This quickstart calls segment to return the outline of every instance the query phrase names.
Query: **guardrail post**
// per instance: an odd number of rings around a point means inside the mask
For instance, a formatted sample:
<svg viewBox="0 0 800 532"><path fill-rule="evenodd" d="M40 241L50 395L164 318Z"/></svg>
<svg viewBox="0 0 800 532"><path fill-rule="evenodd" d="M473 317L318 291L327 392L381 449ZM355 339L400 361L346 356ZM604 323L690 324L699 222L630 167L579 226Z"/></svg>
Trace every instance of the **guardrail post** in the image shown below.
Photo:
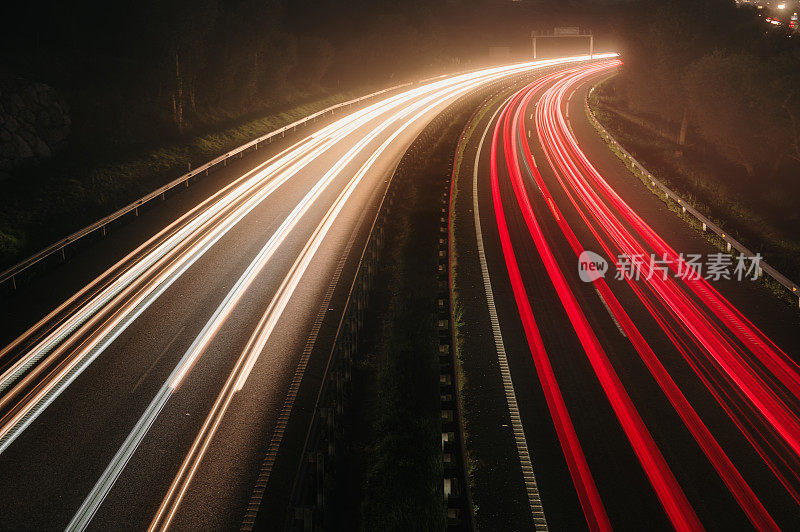
<svg viewBox="0 0 800 532"><path fill-rule="evenodd" d="M323 508L325 499L324 494L325 466L325 460L323 452L317 452L316 471L317 469L317 485L316 508L321 509Z"/></svg>
<svg viewBox="0 0 800 532"><path fill-rule="evenodd" d="M65 246L64 246L59 250L61 251L62 261L65 261Z"/></svg>
<svg viewBox="0 0 800 532"><path fill-rule="evenodd" d="M643 166L625 151L619 144L597 120L594 113L589 106L589 97L585 101L585 108L592 124L603 139L611 145L619 149L617 156L622 159L630 158L643 172L642 177L647 176L653 185L655 180L652 174L646 171ZM726 245L726 249L729 253L735 248L731 238L711 221L703 221L702 216L693 209L691 213L694 219L701 222L702 232L708 232L708 224L711 224L713 231L721 236ZM773 268L767 271L768 275L781 285L788 289L794 294L798 294L798 286ZM662 183L658 181L657 185L665 194L667 199L674 199L681 207L681 211L684 215L689 211L683 200ZM756 276L760 279L766 271L756 263ZM737 243L736 250L742 253L753 253ZM800 298L798 298L798 306L800 306ZM590 95L593 90L594 86L590 91Z"/></svg>
<svg viewBox="0 0 800 532"><path fill-rule="evenodd" d="M11 277L13 290L16 290L17 287L16 284L15 276L13 274Z"/></svg>
<svg viewBox="0 0 800 532"><path fill-rule="evenodd" d="M138 206L134 208L134 212L136 217L138 217Z"/></svg>
<svg viewBox="0 0 800 532"><path fill-rule="evenodd" d="M65 253L61 247L94 232L98 227L93 224L52 245L15 266L0 273L0 282L6 281L39 261L56 253L61 250L63 258ZM154 191L148 196L126 206L96 223L106 224L134 210L136 216L138 216L138 206L157 197L158 193ZM320 116L335 115L338 109L347 107L361 101L410 84L404 84L360 98L352 102L347 102L333 106L322 111ZM165 199L165 191L177 187L182 183L188 189L192 175L192 161L187 161L189 173L174 180L161 192L162 200ZM277 130L255 140L255 149L258 149L258 145L265 141L271 144L277 135ZM241 146L235 150L222 155L223 166L227 166L227 159L237 152L242 158L245 147ZM201 167L206 175L210 175L210 168L219 164L219 157L212 162L205 163ZM107 232L105 227L101 226L104 237ZM281 133L281 137L285 137L285 128ZM15 277L12 281L16 289L16 282ZM295 131L300 124L294 124ZM302 123L307 124L308 120Z"/></svg>

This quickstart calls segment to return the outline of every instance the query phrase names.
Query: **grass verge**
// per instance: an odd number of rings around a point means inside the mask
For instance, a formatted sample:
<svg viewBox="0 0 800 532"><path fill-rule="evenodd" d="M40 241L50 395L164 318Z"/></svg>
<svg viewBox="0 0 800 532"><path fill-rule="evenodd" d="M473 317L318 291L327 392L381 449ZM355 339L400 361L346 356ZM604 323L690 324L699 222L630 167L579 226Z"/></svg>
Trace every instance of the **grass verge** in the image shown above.
<svg viewBox="0 0 800 532"><path fill-rule="evenodd" d="M36 168L16 172L0 183L3 192L0 196L0 270L10 266L61 238L105 216L186 172L190 164L195 167L257 137L335 104L352 98L351 93L337 93L290 107L284 110L223 127L149 150L140 150L138 154L112 154L98 153L95 161L79 163L64 156L55 158Z"/></svg>
<svg viewBox="0 0 800 532"><path fill-rule="evenodd" d="M451 290L456 368L458 377L460 409L463 413L467 467L476 526L481 530L529 530L533 525L514 436L510 428L511 423L491 326L488 317L475 235L471 190L461 190L465 183L470 187L472 182L472 162L464 160L467 144L474 147L476 130L490 110L514 91L509 89L489 98L472 117L464 131L464 140L455 154L450 215Z"/></svg>
<svg viewBox="0 0 800 532"><path fill-rule="evenodd" d="M795 232L790 230L790 220L778 219L774 215L787 207L769 193L755 201L747 201L745 187L734 185L738 180L726 179L725 172L734 172L727 163L714 159L710 161L703 160L703 149L690 147L681 147L656 132L657 128L648 128L633 122L615 110L621 104L615 93L613 76L596 85L589 98L589 107L606 130L634 157L685 201L753 251L761 254L765 261L792 279L800 279L800 263L796 260L800 253L800 240ZM677 215L703 235L705 239L721 251L726 251L726 243L713 232L702 230L702 224L688 213L683 213L680 205L669 198L633 167L612 144L610 148L642 182L648 189L659 197ZM760 281L780 299L796 307L796 301L784 287L765 274Z"/></svg>
<svg viewBox="0 0 800 532"><path fill-rule="evenodd" d="M455 236L452 230L455 226L457 209L453 208L458 198L459 192L459 177L466 147L480 122L495 103L508 95L504 93L495 96L484 103L479 111L472 116L467 125L463 134L463 141L458 147L454 157L453 178L450 197L449 224L451 231L449 238L449 245L450 267L452 277L450 286L452 302L451 308L454 331L454 344L459 404L460 411L466 413L467 409L465 394L468 384L464 363L464 305L460 292L457 288L458 272L458 256ZM466 458L468 480L472 493L476 491L477 478L481 475L482 462L475 457L475 453L467 443L471 441L469 420L465 419L464 434L466 444ZM473 512L476 517L480 514L480 502L473 497Z"/></svg>
<svg viewBox="0 0 800 532"><path fill-rule="evenodd" d="M353 372L353 396L344 423L343 455L336 466L332 522L332 530L442 530L446 523L442 483L441 418L439 386L438 291L437 267L441 193L453 149L466 116L457 116L428 137L429 141L408 152L395 177L397 187L390 218L384 229L387 238L382 268L376 277L360 352L367 353Z"/></svg>

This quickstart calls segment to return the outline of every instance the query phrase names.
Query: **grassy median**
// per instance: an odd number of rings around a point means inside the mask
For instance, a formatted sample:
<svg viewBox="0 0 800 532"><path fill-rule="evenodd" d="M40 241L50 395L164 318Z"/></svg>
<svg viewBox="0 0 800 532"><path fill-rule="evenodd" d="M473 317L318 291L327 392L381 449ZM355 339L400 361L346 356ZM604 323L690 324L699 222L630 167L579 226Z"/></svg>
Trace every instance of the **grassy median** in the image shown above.
<svg viewBox="0 0 800 532"><path fill-rule="evenodd" d="M742 175L744 170L714 154L710 147L699 143L680 146L666 134L659 134L670 130L668 125L652 123L652 118L635 116L626 109L625 101L618 95L613 77L596 86L589 103L598 120L618 142L657 177L690 204L755 252L760 252L767 262L793 280L800 279L800 264L796 261L800 253L800 236L797 232L797 210L791 203L791 195L756 180L747 179Z"/></svg>
<svg viewBox="0 0 800 532"><path fill-rule="evenodd" d="M335 513L331 528L346 530L441 530L445 527L445 509L442 489L441 416L440 410L437 313L438 287L437 270L441 199L450 159L467 114L463 113L427 136L429 141L409 150L395 177L396 194L385 233L388 237L380 270L373 289L361 352L366 354L354 372L352 402L345 423L344 455L336 469L333 494L337 498L329 506Z"/></svg>
<svg viewBox="0 0 800 532"><path fill-rule="evenodd" d="M461 410L464 416L467 465L476 525L479 530L530 530L533 526L513 432L508 428L511 423L487 308L476 241L472 195L472 175L476 148L487 117L514 90L495 95L481 106L465 129L465 142L461 152L456 153L454 179L451 200L451 231L450 247L452 274L452 291L456 360L460 391Z"/></svg>

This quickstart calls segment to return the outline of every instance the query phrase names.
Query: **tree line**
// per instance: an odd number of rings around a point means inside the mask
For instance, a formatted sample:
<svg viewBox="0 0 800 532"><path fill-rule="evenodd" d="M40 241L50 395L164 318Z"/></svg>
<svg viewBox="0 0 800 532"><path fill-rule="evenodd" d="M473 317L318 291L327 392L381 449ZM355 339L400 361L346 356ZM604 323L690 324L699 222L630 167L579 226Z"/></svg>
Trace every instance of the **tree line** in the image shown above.
<svg viewBox="0 0 800 532"><path fill-rule="evenodd" d="M46 0L33 3L17 3L6 10L9 23L0 36L0 70L51 85L70 102L73 118L72 144L90 160L99 151L123 150L141 144L158 144L168 138L213 128L330 93L388 85L394 82L478 66L491 45L511 45L517 53L513 58L522 58L529 49L528 35L531 29L546 29L566 20L570 25L588 25L608 9L601 3L580 3L551 0L513 3L484 0L145 0L132 4L90 0L78 4Z"/></svg>
<svg viewBox="0 0 800 532"><path fill-rule="evenodd" d="M736 7L732 0L674 0L667 2L645 0L636 3L620 14L618 31L622 39L625 65L618 86L624 97L635 110L673 124L677 142L684 143L687 131L696 133L696 138L712 146L728 159L744 168L749 176L761 175L769 177L794 173L800 157L800 36L784 29L769 27L754 8Z"/></svg>

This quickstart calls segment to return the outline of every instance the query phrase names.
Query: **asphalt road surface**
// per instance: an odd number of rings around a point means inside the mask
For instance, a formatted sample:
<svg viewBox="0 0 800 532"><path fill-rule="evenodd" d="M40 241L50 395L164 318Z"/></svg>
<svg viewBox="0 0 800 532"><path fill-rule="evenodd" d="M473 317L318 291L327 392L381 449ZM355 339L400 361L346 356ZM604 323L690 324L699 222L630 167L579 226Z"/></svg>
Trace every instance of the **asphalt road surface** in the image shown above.
<svg viewBox="0 0 800 532"><path fill-rule="evenodd" d="M712 270L703 269L698 280L679 277L688 271L679 254L701 254L704 262L719 251L683 221L631 174L596 133L584 112L588 88L617 67L615 60L602 65L582 65L539 80L488 110L469 142L459 184L460 194L472 194L472 160L477 156L477 210L456 214L478 219L500 328L545 515L551 530L586 528L647 529L792 529L800 519L799 402L800 317L757 282L735 279L736 260L727 268L733 279L704 279ZM585 283L579 273L579 257L585 249L596 253L609 265L605 277ZM471 285L482 297L465 299L483 305L481 329L490 331L487 302L478 272ZM626 270L625 258L640 255L647 258L626 277L616 278L617 269ZM459 255L459 268L480 272L477 253L469 253L469 264ZM457 246L476 246L475 232L456 237ZM494 347L477 339L472 348L468 337L465 349ZM648 262L651 253L664 260L657 269Z"/></svg>
<svg viewBox="0 0 800 532"><path fill-rule="evenodd" d="M436 80L396 94L324 126L280 151L245 159L158 208L2 303L9 345L0 352L0 528L174 528L238 528L279 411L311 327L336 270L359 228L371 217L400 157L426 124L456 98L513 75L537 76L542 63L499 68Z"/></svg>

